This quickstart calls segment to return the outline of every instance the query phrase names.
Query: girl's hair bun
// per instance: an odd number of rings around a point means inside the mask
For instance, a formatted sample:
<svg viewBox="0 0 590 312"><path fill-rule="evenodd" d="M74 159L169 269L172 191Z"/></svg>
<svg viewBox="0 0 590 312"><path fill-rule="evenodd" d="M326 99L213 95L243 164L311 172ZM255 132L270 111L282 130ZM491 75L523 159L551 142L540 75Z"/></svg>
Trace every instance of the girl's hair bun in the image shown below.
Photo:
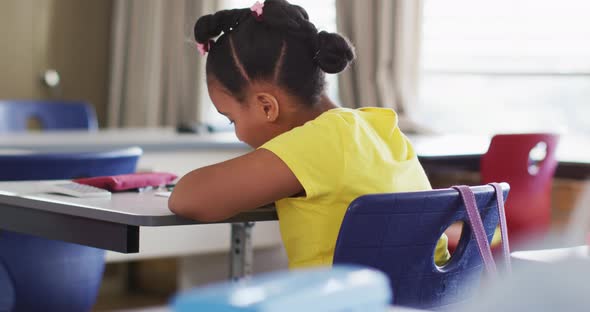
<svg viewBox="0 0 590 312"><path fill-rule="evenodd" d="M317 43L318 50L315 59L318 65L324 72L332 74L341 72L354 60L355 56L354 48L346 38L336 33L331 33L324 31L318 32Z"/></svg>

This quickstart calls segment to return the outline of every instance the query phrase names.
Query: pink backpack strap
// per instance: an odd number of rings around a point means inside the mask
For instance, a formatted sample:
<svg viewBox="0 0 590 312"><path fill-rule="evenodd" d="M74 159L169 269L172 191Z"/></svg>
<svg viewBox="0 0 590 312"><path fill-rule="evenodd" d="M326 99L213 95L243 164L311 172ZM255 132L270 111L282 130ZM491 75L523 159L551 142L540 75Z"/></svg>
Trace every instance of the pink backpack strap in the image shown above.
<svg viewBox="0 0 590 312"><path fill-rule="evenodd" d="M508 234L507 227L507 223L505 214L504 201L502 189L499 183L489 183L495 190L498 211L499 215L499 219L501 234L502 252L504 260L506 267L506 272L511 273L511 268L510 251Z"/></svg>
<svg viewBox="0 0 590 312"><path fill-rule="evenodd" d="M487 238L485 230L483 226L482 220L477 207L475 196L469 187L464 185L460 185L452 187L461 193L460 194L463 200L467 212L470 225L473 233L475 237L476 243L483 261L484 266L489 276L497 276L497 270Z"/></svg>

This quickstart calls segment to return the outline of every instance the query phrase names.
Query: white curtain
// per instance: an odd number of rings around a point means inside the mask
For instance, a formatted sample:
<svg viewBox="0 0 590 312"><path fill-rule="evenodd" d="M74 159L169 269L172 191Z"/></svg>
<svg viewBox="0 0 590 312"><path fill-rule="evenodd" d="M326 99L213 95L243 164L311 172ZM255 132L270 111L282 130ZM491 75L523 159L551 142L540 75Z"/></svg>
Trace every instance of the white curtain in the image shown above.
<svg viewBox="0 0 590 312"><path fill-rule="evenodd" d="M384 107L390 107L396 110L400 118L400 127L409 132L422 132L426 130L413 122L411 118L412 109L417 103L420 61L420 46L422 35L421 30L423 7L423 0L336 0L338 31L350 39L356 47L357 58L351 67L341 75L339 81L340 99L343 105L349 107L375 106Z"/></svg>
<svg viewBox="0 0 590 312"><path fill-rule="evenodd" d="M204 58L200 57L193 43L193 27L197 17L216 11L219 1L213 0L115 0L113 8L112 41L110 88L107 125L111 127L142 127L175 126L181 123L201 122L202 95L206 93L204 78Z"/></svg>

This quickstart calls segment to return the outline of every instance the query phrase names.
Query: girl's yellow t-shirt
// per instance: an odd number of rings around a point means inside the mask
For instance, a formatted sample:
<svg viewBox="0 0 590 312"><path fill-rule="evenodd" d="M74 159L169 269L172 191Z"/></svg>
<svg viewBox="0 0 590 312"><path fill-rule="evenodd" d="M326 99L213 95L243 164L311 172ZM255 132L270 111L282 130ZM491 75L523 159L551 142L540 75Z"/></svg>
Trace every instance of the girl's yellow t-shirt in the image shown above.
<svg viewBox="0 0 590 312"><path fill-rule="evenodd" d="M336 108L323 113L319 117L274 138L261 147L274 153L290 168L305 190L305 196L285 198L276 202L281 234L288 257L290 268L297 268L332 264L335 246L341 223L348 206L354 199L365 194L415 191L432 189L430 184L408 138L398 129L396 112L385 108L364 108L356 109ZM435 251L435 263L445 263L449 258L446 235L442 234Z"/></svg>

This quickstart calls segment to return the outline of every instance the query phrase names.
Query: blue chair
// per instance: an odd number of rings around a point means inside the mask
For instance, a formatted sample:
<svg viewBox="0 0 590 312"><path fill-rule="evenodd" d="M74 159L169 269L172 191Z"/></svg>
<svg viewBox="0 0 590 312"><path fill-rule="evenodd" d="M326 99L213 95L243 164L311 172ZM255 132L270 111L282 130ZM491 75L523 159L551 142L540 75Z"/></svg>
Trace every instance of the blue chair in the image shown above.
<svg viewBox="0 0 590 312"><path fill-rule="evenodd" d="M42 130L89 130L94 131L98 128L94 107L85 102L47 101L17 100L0 100L0 133L5 132L20 132L27 131L27 126L30 119L37 120L40 124Z"/></svg>
<svg viewBox="0 0 590 312"><path fill-rule="evenodd" d="M89 311L94 303L101 283L104 266L104 250L7 231L0 230L0 311ZM137 162L143 150L135 147L116 151L101 152L25 154L20 156L12 155L0 156L0 180L18 180L67 179L83 177L124 174L135 172Z"/></svg>
<svg viewBox="0 0 590 312"><path fill-rule="evenodd" d="M0 181L39 180L73 179L83 177L91 177L129 173L135 172L137 162L142 152L141 148L137 147L110 151L52 153L35 153L16 155L0 155Z"/></svg>
<svg viewBox="0 0 590 312"><path fill-rule="evenodd" d="M422 309L448 309L460 304L469 299L473 294L473 290L478 285L483 265L477 245L469 227L465 226L455 253L445 265L438 267L434 262L434 251L438 240L447 227L459 220L467 223L467 212L458 191L451 188L427 191L401 193L366 195L355 199L350 205L343 220L335 248L334 265L345 264L356 264L375 268L383 272L389 277L393 294L393 304ZM493 186L472 186L489 243L499 220L497 206ZM501 183L505 199L509 189L508 184Z"/></svg>
<svg viewBox="0 0 590 312"><path fill-rule="evenodd" d="M174 297L171 303L172 311L177 312L189 312L196 311L219 312L243 311L254 312L338 312L342 311L357 312L385 312L389 310L388 306L391 292L387 278L382 272L358 266L335 266L331 268L321 268L269 273L263 274L237 282L229 281L199 288L181 293Z"/></svg>

